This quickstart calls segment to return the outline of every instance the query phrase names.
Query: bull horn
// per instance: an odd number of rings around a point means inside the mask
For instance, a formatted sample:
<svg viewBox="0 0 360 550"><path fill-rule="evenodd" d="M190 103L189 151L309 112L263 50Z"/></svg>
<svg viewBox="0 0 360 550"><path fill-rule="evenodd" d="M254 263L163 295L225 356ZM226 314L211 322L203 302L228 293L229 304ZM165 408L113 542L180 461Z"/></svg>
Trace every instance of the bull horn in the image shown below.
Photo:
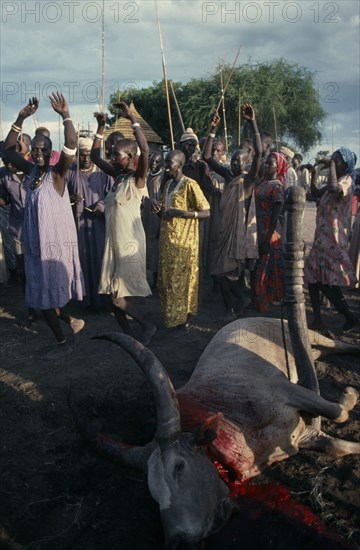
<svg viewBox="0 0 360 550"><path fill-rule="evenodd" d="M121 333L111 333L97 336L93 338L109 340L117 344L127 351L140 367L149 380L154 394L157 418L157 427L155 435L156 440L165 442L169 439L177 436L181 430L179 406L175 391L171 381L166 371L160 362L152 352L132 337Z"/></svg>

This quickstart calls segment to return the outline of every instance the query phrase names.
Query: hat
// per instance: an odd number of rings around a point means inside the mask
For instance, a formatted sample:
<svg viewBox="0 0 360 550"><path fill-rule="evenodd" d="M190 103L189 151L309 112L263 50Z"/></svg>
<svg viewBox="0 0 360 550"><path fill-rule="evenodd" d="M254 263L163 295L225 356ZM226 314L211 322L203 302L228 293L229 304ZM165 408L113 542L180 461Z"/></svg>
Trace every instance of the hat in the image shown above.
<svg viewBox="0 0 360 550"><path fill-rule="evenodd" d="M93 140L90 138L80 137L78 141L79 149L79 150L83 149L84 150L91 150L93 144Z"/></svg>
<svg viewBox="0 0 360 550"><path fill-rule="evenodd" d="M198 144L198 138L197 136L192 129L193 128L187 128L185 132L182 135L180 139L180 143L181 143L188 140L195 140Z"/></svg>
<svg viewBox="0 0 360 550"><path fill-rule="evenodd" d="M294 152L288 148L284 146L280 148L279 152L283 154L291 159L294 157Z"/></svg>

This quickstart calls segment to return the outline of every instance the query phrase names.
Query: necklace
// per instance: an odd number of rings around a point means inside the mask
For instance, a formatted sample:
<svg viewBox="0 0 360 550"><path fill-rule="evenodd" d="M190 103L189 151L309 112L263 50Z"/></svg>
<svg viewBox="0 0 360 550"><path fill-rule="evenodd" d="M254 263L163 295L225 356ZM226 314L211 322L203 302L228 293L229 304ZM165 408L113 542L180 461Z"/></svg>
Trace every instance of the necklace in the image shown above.
<svg viewBox="0 0 360 550"><path fill-rule="evenodd" d="M111 191L114 192L116 191L119 184L120 183L122 183L132 176L134 173L132 170L130 173L126 174L122 174L117 177L115 182L112 187Z"/></svg>
<svg viewBox="0 0 360 550"><path fill-rule="evenodd" d="M36 190L41 184L43 179L46 174L46 172L45 172L42 174L37 173L35 177L32 181L29 187L32 191Z"/></svg>

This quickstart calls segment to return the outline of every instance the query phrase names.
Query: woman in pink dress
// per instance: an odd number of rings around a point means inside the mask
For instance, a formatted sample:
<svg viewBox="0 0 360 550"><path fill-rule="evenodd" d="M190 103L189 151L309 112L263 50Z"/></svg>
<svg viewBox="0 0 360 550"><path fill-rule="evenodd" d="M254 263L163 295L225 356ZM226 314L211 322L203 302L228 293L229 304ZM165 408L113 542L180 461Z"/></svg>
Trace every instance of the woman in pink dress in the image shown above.
<svg viewBox="0 0 360 550"><path fill-rule="evenodd" d="M324 328L320 305L320 290L345 318L345 323L342 328L346 333L358 324L358 318L351 312L342 292L341 287L355 286L356 278L353 267L348 254L348 239L345 233L344 224L349 210L353 189L353 180L356 157L349 149L341 148L333 153L331 159L320 161L330 167L327 185L318 190L316 186L317 177L315 167L310 164L306 166L311 173L311 191L314 198L320 199L317 211L315 235L312 248L305 264L305 279L308 284L310 298L314 315L314 321L308 327L319 330Z"/></svg>

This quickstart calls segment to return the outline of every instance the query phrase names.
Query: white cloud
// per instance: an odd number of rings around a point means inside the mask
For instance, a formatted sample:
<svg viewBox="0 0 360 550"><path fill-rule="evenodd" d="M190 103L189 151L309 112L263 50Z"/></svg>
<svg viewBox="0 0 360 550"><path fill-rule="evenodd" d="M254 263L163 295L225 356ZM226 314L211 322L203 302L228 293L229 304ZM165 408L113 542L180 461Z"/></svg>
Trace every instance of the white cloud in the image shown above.
<svg viewBox="0 0 360 550"><path fill-rule="evenodd" d="M241 42L243 47L239 63L262 61L283 57L308 68L318 75L320 99L331 120L342 123L336 135L345 145L350 142L360 158L359 143L356 139L359 122L359 40L358 31L360 3L356 0L326 1L288 0L248 1L157 0L163 36L168 77L176 81L187 81L191 78L206 76L214 71L220 58L231 64ZM0 7L1 41L1 83L3 132L6 132L19 109L34 92L39 93L41 101L38 116L43 124L54 124L54 115L45 96L53 89L48 82L56 82L69 97L73 116L87 127L89 122L93 126L92 112L98 109L98 96L101 90L101 17L102 0L89 0L45 2L28 0L3 2ZM154 2L150 0L105 0L105 81L106 99L117 87L150 85L153 81L162 79L161 57ZM29 121L29 134L34 123Z"/></svg>

